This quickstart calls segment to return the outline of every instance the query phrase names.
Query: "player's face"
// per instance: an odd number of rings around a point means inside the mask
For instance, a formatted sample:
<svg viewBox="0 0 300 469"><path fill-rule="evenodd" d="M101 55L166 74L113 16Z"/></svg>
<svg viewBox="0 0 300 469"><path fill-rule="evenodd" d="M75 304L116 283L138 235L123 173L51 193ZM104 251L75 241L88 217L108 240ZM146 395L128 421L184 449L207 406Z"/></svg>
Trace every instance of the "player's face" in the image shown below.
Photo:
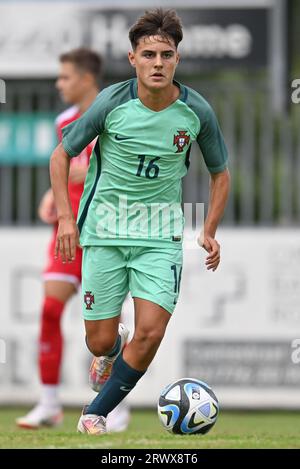
<svg viewBox="0 0 300 469"><path fill-rule="evenodd" d="M144 36L139 41L136 49L128 54L129 60L132 66L136 67L136 72L139 83L141 84L150 90L161 90L171 85L179 59L179 55L174 42L170 37L169 41L158 36Z"/></svg>
<svg viewBox="0 0 300 469"><path fill-rule="evenodd" d="M59 75L56 82L56 87L59 91L61 98L65 103L70 104L76 104L80 102L85 92L85 83L84 74L79 71L73 63L69 62L64 62L60 64Z"/></svg>

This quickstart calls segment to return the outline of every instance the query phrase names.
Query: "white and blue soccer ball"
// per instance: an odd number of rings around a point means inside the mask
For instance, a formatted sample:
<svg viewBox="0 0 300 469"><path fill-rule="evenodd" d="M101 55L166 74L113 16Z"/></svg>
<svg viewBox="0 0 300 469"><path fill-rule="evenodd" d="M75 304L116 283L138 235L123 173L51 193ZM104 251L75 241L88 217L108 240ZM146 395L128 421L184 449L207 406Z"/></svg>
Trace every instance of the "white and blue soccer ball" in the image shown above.
<svg viewBox="0 0 300 469"><path fill-rule="evenodd" d="M184 378L174 382L166 387L162 392L159 398L158 405L158 416L164 428L170 432L177 434L205 434L213 427L217 419L219 411L219 407L218 400L216 396L209 385L199 380L191 378Z"/></svg>

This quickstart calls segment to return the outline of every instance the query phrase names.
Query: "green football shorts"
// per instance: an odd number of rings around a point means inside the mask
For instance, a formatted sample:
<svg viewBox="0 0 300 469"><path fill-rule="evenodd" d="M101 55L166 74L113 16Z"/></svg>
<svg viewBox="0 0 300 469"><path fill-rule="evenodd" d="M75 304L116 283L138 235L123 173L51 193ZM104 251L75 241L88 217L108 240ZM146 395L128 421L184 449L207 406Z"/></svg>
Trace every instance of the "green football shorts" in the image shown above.
<svg viewBox="0 0 300 469"><path fill-rule="evenodd" d="M131 291L131 296L148 300L159 305L172 314L178 299L182 268L182 249L128 246L89 246L83 248L82 273L82 294L83 316L85 320L98 320L110 318L120 315L123 303L128 292Z"/></svg>

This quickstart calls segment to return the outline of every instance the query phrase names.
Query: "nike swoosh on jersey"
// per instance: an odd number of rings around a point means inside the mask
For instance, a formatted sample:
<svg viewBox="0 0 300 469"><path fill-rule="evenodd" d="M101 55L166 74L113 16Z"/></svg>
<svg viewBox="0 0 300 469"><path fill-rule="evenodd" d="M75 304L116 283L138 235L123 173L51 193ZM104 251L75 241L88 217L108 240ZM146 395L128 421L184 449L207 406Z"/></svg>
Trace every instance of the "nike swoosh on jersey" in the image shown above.
<svg viewBox="0 0 300 469"><path fill-rule="evenodd" d="M131 139L131 137L122 136L118 134L116 134L115 137L115 139L119 141Z"/></svg>

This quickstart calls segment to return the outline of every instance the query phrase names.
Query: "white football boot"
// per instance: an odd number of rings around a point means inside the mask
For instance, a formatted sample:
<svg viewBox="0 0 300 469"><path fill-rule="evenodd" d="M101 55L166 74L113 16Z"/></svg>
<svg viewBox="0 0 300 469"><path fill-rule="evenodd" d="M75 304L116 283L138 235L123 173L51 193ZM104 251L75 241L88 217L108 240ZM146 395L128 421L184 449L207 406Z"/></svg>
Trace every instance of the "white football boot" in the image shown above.
<svg viewBox="0 0 300 469"><path fill-rule="evenodd" d="M78 422L77 429L78 433L84 433L92 435L100 435L106 433L106 420L104 417L93 414L83 414L83 412ZM84 413L84 411L86 407L86 405L83 410Z"/></svg>
<svg viewBox="0 0 300 469"><path fill-rule="evenodd" d="M22 417L16 419L16 426L27 429L38 429L42 427L55 427L59 425L63 422L63 413L61 407L57 406L55 407L45 406L41 404L37 404L29 413Z"/></svg>

